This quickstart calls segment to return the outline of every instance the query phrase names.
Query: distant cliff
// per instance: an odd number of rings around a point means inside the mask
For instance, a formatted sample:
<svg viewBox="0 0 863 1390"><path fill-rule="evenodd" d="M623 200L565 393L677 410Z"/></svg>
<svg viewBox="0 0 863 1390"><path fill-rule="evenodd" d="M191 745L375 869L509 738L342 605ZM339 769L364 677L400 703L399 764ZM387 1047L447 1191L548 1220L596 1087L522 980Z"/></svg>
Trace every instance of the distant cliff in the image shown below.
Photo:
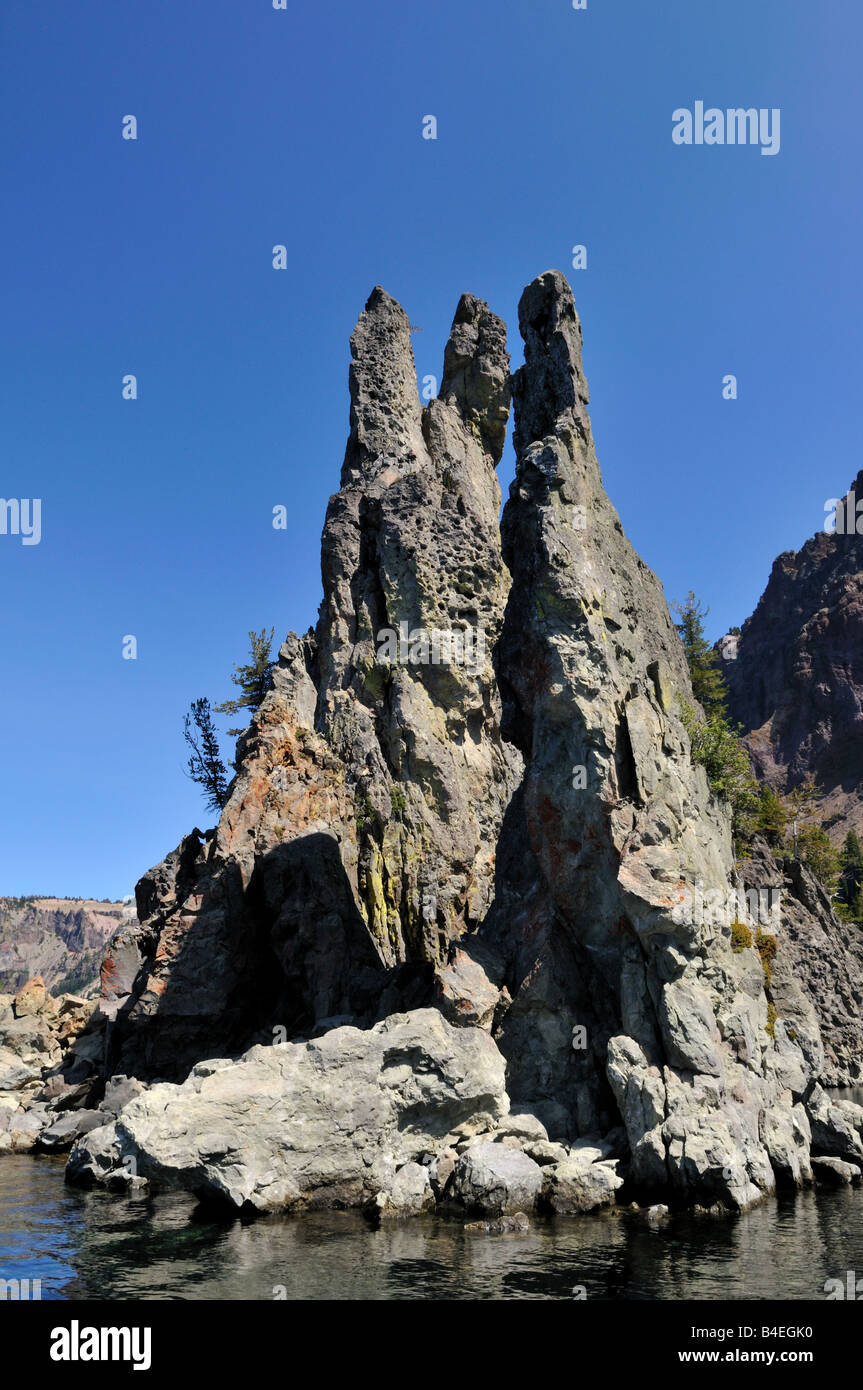
<svg viewBox="0 0 863 1390"><path fill-rule="evenodd" d="M56 994L93 992L98 985L100 965L108 943L124 921L124 903L77 899L39 898L0 898L0 993L14 993L30 978L40 974L50 992Z"/></svg>
<svg viewBox="0 0 863 1390"><path fill-rule="evenodd" d="M746 741L761 777L781 792L790 789L811 773L824 792L819 813L834 843L841 844L849 828L863 833L863 537L856 534L819 532L797 552L787 551L775 560L766 588L753 615L744 624L736 644L728 637L718 646L725 656L723 671L729 687L731 715L747 732ZM863 471L850 490L863 503Z"/></svg>

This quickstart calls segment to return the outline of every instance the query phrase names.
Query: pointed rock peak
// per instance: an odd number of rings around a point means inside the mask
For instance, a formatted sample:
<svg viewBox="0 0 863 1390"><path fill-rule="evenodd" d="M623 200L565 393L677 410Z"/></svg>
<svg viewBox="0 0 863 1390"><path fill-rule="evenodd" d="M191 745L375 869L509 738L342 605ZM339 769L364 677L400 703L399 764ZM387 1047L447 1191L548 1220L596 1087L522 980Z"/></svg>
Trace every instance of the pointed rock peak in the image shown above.
<svg viewBox="0 0 863 1390"><path fill-rule="evenodd" d="M366 303L361 319L368 315L388 316L394 314L401 317L406 324L408 322L406 314L399 302L386 291L381 285L376 285L372 291Z"/></svg>
<svg viewBox="0 0 863 1390"><path fill-rule="evenodd" d="M450 335L445 351L440 399L455 402L467 422L476 425L485 451L496 465L503 451L509 410L510 390L509 356L506 345L506 324L490 310L488 304L466 292L461 296L453 321Z"/></svg>
<svg viewBox="0 0 863 1390"><path fill-rule="evenodd" d="M571 287L561 271L551 270L543 273L525 288L519 306L519 327L525 343L525 366L516 373L516 383L522 398L521 420L518 429L523 435L538 439L554 431L559 416L568 411L578 415L583 432L587 419L585 408L590 398L582 364L582 333Z"/></svg>
<svg viewBox="0 0 863 1390"><path fill-rule="evenodd" d="M350 368L351 430L342 471L342 486L362 480L368 483L386 464L401 469L412 466L422 449L420 408L408 317L400 304L381 287L375 286L351 336L352 363Z"/></svg>

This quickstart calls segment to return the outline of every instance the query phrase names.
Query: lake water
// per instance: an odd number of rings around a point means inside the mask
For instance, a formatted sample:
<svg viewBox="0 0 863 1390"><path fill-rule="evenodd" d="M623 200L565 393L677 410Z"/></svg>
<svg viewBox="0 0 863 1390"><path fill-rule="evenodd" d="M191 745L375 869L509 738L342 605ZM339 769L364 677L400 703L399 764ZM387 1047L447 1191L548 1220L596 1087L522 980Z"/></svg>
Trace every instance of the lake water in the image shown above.
<svg viewBox="0 0 863 1390"><path fill-rule="evenodd" d="M273 1300L281 1290L287 1299L442 1300L572 1299L575 1286L584 1286L588 1300L824 1299L824 1281L855 1269L863 1278L863 1189L810 1191L769 1201L742 1216L720 1220L679 1216L652 1231L641 1216L629 1213L536 1220L529 1233L501 1236L466 1233L459 1222L430 1217L374 1230L356 1213L330 1213L251 1220L215 1220L186 1195L164 1194L156 1198L81 1191L64 1186L62 1158L7 1155L0 1158L0 1279L42 1279L42 1299Z"/></svg>

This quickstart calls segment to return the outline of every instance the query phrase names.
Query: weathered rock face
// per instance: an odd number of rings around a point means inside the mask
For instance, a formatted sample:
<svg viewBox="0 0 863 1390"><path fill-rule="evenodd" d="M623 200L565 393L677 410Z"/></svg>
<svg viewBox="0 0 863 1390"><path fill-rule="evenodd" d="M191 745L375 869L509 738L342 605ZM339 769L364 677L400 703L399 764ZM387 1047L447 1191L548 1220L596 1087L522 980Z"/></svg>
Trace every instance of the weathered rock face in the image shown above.
<svg viewBox="0 0 863 1390"><path fill-rule="evenodd" d="M315 637L289 637L282 648L273 688L239 747L240 771L216 832L203 844L196 833L137 886L140 927L109 966L111 997L117 1005L120 1066L180 1076L204 1053L247 1042L253 1024L281 1023L290 1030L336 1014L372 1018L428 996L433 968L456 937L480 923L492 899L496 837L520 768L519 754L499 737L500 704L490 656L502 623L508 585L497 524L501 496L496 476L508 411L509 381L504 324L469 294L460 301L446 351L440 397L420 408L407 315L382 289L375 289L352 337L351 428L339 492L331 499L322 541L324 599Z"/></svg>
<svg viewBox="0 0 863 1390"><path fill-rule="evenodd" d="M41 898L0 898L0 990L13 992L35 975L40 974L50 992L97 993L100 967L108 942L126 921L123 904L71 899Z"/></svg>
<svg viewBox="0 0 863 1390"><path fill-rule="evenodd" d="M825 793L819 810L837 844L851 828L863 834L863 535L841 533L825 534L822 529L797 552L782 553L774 563L767 587L753 615L745 622L736 645L736 658L722 662L729 690L731 715L748 731L746 740L761 776L781 792L812 774ZM857 501L863 501L863 471L850 488Z"/></svg>
<svg viewBox="0 0 863 1390"><path fill-rule="evenodd" d="M526 761L525 780L504 827L500 898L482 935L495 933L510 955L507 976L514 1002L500 1024L499 1042L507 1058L510 1095L566 1109L569 1131L606 1130L615 1122L615 1102L627 1128L637 1180L742 1206L773 1184L769 1136L761 1130L764 1112L771 1111L785 1134L793 1130L793 1093L777 1075L763 984L731 951L730 919L699 923L684 907L686 892L727 896L733 867L728 819L710 796L703 771L692 764L676 697L691 695L685 662L659 583L633 552L603 488L590 430L578 318L567 281L552 271L528 286L519 308L526 363L514 378L517 474L503 518L504 555L512 574L512 588L496 664L505 701L504 731L516 741ZM811 1077L813 1060L792 1042L802 1077Z"/></svg>
<svg viewBox="0 0 863 1390"><path fill-rule="evenodd" d="M419 407L406 315L384 291L375 289L352 337L351 430L339 492L330 500L323 540L324 599L316 632L285 640L270 691L238 746L238 773L216 830L191 835L137 886L139 925L115 941L103 972L103 1008L112 1018L110 1069L141 1078L183 1078L193 1063L273 1040L275 1028L302 1042L200 1067L181 1088L158 1084L77 1143L72 1168L80 1176L111 1181L129 1156L144 1174L264 1207L373 1200L382 1216L427 1208L431 1195L492 1216L540 1205L574 1211L611 1201L623 1178L681 1201L744 1207L775 1185L811 1179L810 1153L854 1164L862 1114L839 1113L817 1087L825 1059L817 1018L795 975L794 922L778 926L770 957L732 945L733 908L695 909L696 898L724 904L735 881L728 817L692 760L678 700L692 698L685 660L658 581L632 550L603 488L590 430L578 318L566 279L550 271L527 287L519 311L526 361L513 380L517 474L499 533L496 467L503 441L510 387L503 325L478 299L462 296L447 347L440 398ZM432 1032L406 1053L394 1091L426 1094L448 1114L447 1086L471 1064L461 1051L482 1045L505 1058L507 1095L524 1117L512 1133L498 1116L491 1152L464 1156L482 1130L455 1137L449 1118L418 1117L419 1147L380 1100L382 1038L415 1026ZM344 1116L334 1100L304 1123L301 1079L320 1064L352 1116L361 1097L364 1164L339 1145ZM378 1162L395 1145L395 1168Z"/></svg>
<svg viewBox="0 0 863 1390"><path fill-rule="evenodd" d="M824 1062L817 1074L822 1083L829 1086L856 1084L863 1078L863 933L852 923L843 922L835 913L826 891L805 865L792 859L776 859L764 840L755 840L751 859L744 868L748 887L765 891L777 885L781 892L781 924L767 928L776 931L782 945L777 957L779 979L786 971L795 989L802 992L814 1011L824 1051ZM796 1027L787 1004L781 1009L786 1027Z"/></svg>
<svg viewBox="0 0 863 1390"><path fill-rule="evenodd" d="M786 552L776 559L762 599L738 636L728 636L718 644L732 718L746 730L745 740L760 778L783 793L812 775L822 791L815 807L837 846L849 829L863 830L863 538L847 526L842 533L818 533L797 552ZM863 935L857 927L839 919L827 895L805 867L788 859L777 868L765 844L760 846L754 860L769 864L767 876L783 883L786 946L794 974L815 1007L825 1048L824 1083L834 1085L859 1081L863 1067ZM844 500L863 501L863 471Z"/></svg>

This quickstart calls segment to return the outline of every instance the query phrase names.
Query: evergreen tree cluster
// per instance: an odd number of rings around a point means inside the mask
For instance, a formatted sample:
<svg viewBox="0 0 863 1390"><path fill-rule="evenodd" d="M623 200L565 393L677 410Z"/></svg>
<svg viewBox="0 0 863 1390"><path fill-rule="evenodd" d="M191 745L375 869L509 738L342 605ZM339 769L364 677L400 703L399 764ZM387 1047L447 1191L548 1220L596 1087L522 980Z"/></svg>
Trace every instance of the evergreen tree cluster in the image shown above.
<svg viewBox="0 0 863 1390"><path fill-rule="evenodd" d="M234 667L230 680L241 690L239 695L211 708L209 700L203 697L194 701L184 719L184 738L190 750L186 774L201 787L208 811L220 811L227 800L229 785L228 769L221 756L217 731L213 719L213 713L234 715L243 708L253 714L260 706L270 686L272 671L276 663L271 654L274 631L271 627L269 633L263 628L260 633L249 631L250 661ZM241 726L227 730L229 736L237 736L245 731Z"/></svg>
<svg viewBox="0 0 863 1390"><path fill-rule="evenodd" d="M707 613L691 590L684 603L673 604L679 619L676 625L686 655L694 694L704 714L691 705L683 703L682 716L691 741L693 759L705 768L712 791L730 804L737 852L743 855L754 834L761 835L778 855L796 858L806 864L830 894L836 897L838 909L850 920L863 921L863 848L852 830L841 853L834 848L825 828L817 819L816 803L821 791L810 777L783 796L767 785L760 786L752 772L749 756L740 738L741 731L730 724L727 712L727 693L719 659L703 633Z"/></svg>
<svg viewBox="0 0 863 1390"><path fill-rule="evenodd" d="M740 731L730 723L727 712L727 690L717 654L705 637L704 620L709 612L690 590L684 603L672 604L679 618L676 626L682 642L690 673L693 693L701 709L682 701L682 718L690 738L693 759L705 768L711 789L729 804L732 812L732 827L739 851L751 831L751 821L758 804L758 784L753 774L748 753L740 738Z"/></svg>

